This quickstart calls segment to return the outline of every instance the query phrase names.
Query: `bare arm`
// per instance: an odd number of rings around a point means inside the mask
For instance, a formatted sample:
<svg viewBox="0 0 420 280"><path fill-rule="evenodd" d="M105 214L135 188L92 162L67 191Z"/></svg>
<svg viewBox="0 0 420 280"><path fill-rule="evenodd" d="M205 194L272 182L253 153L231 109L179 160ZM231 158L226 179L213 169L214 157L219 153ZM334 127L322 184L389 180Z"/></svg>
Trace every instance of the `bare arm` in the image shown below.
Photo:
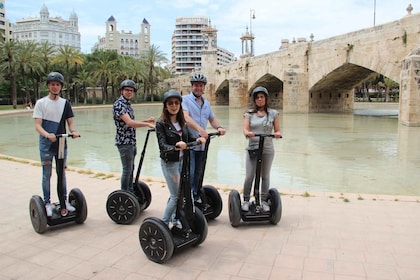
<svg viewBox="0 0 420 280"><path fill-rule="evenodd" d="M68 117L67 122L69 129L73 136L71 137L74 138L79 137L80 135L76 130L74 124L74 118L69 118Z"/></svg>
<svg viewBox="0 0 420 280"><path fill-rule="evenodd" d="M46 138L52 142L55 142L56 140L55 134L47 132L42 126L42 119L40 118L35 118L35 129L41 136Z"/></svg>
<svg viewBox="0 0 420 280"><path fill-rule="evenodd" d="M124 114L120 116L120 119L124 121L128 126L135 128L144 127L155 128L155 123L154 125L155 119L152 117L151 117L143 121L137 121L130 118L129 114Z"/></svg>
<svg viewBox="0 0 420 280"><path fill-rule="evenodd" d="M243 132L246 137L254 137L255 135L255 133L249 130L250 128L250 119L246 117L244 117L244 121Z"/></svg>
<svg viewBox="0 0 420 280"><path fill-rule="evenodd" d="M216 118L211 118L209 121L213 128L219 131L220 133L220 135L224 135L226 132L226 131L220 124Z"/></svg>
<svg viewBox="0 0 420 280"><path fill-rule="evenodd" d="M275 138L279 138L281 137L280 124L280 119L278 114L274 120L274 124L273 122L274 128L274 132Z"/></svg>

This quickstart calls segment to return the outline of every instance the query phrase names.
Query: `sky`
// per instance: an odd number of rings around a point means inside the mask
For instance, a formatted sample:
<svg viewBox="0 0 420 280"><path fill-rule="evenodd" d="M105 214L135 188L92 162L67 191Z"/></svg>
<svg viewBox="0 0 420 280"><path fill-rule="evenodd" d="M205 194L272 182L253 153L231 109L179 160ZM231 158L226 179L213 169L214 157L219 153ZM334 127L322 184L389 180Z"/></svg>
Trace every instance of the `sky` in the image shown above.
<svg viewBox="0 0 420 280"><path fill-rule="evenodd" d="M226 49L234 53L237 58L242 54L242 46L240 38L250 26L255 37L254 46L254 55L260 55L276 51L280 48L282 38L291 41L298 38L305 38L309 41L310 34L314 34L314 40L320 40L398 20L407 15L406 9L410 3L413 7L412 13L418 13L420 9L420 0L263 0L124 0L120 1L100 0L5 0L6 17L12 24L18 20L31 17L39 17L40 8L45 4L49 11L50 17L61 17L67 21L73 11L77 14L79 21L79 31L81 35L81 51L89 54L98 37L105 37L106 22L111 15L117 22L117 31L140 33L140 26L144 18L150 23L151 44L156 46L170 61L171 57L171 37L175 27L175 21L177 17L207 17L211 20L211 24L218 30L218 46ZM250 16L255 13L255 20Z"/></svg>

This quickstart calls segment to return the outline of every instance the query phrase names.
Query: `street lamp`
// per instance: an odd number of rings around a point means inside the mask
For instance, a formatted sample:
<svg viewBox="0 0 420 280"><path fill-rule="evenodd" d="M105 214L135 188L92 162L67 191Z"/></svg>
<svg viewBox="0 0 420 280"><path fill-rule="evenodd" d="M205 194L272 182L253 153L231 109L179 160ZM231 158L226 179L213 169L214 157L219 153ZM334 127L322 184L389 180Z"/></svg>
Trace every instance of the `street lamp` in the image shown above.
<svg viewBox="0 0 420 280"><path fill-rule="evenodd" d="M256 18L255 15L255 10L251 9L250 10L250 28L251 44L251 56L254 56L254 37L252 31L252 20Z"/></svg>

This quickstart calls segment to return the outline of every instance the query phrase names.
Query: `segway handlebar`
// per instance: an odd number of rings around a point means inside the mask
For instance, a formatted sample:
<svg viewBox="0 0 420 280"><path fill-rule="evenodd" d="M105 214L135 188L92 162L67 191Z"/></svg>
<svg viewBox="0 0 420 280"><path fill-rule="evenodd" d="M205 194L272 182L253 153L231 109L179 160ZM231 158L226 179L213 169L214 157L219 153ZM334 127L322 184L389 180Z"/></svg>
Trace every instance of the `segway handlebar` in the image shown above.
<svg viewBox="0 0 420 280"><path fill-rule="evenodd" d="M208 133L208 137L217 136L221 135L219 131L215 132Z"/></svg>
<svg viewBox="0 0 420 280"><path fill-rule="evenodd" d="M73 134L71 133L68 133L64 134L56 134L55 136L56 138L60 138L73 137ZM81 135L77 136L80 137L81 137Z"/></svg>
<svg viewBox="0 0 420 280"><path fill-rule="evenodd" d="M202 142L198 140L199 141L194 141L186 143L187 147L188 148L200 145L202 144ZM180 148L177 144L176 146L175 144L174 149L176 148Z"/></svg>
<svg viewBox="0 0 420 280"><path fill-rule="evenodd" d="M273 134L255 134L256 138L257 136L260 137L273 137L274 139L275 135ZM281 134L280 137L281 138L282 138Z"/></svg>

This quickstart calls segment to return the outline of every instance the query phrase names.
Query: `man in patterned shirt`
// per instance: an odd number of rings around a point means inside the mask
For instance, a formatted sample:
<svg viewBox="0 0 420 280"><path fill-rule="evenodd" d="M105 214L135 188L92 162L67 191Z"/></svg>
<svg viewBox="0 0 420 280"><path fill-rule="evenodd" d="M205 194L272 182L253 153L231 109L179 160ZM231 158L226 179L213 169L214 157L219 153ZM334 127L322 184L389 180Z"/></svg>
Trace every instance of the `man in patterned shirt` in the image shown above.
<svg viewBox="0 0 420 280"><path fill-rule="evenodd" d="M143 121L136 121L135 118L133 109L130 101L137 89L135 82L131 80L125 80L121 83L120 88L121 96L116 100L113 106L113 116L116 127L116 131L115 144L119 150L122 165L121 186L121 190L127 190L134 193L133 186L133 181L134 159L137 153L136 144L136 128L141 127L155 128L155 119L151 117Z"/></svg>

